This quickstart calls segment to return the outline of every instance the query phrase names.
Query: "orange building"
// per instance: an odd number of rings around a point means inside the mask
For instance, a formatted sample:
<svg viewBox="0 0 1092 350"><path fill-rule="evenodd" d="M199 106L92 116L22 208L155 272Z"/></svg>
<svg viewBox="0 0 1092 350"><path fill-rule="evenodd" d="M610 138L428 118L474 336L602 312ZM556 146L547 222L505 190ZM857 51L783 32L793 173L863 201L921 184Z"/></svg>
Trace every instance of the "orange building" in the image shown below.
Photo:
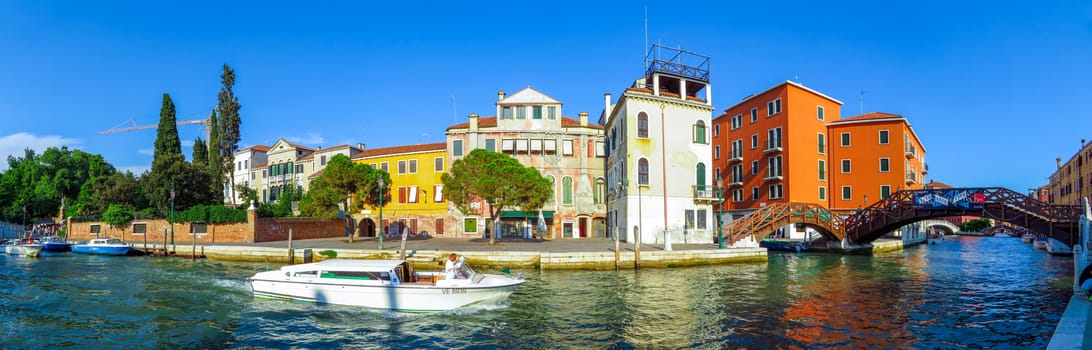
<svg viewBox="0 0 1092 350"><path fill-rule="evenodd" d="M737 218L753 210L773 203L794 202L827 203L831 178L827 158L830 151L827 123L839 120L841 102L796 82L786 81L764 91L747 97L713 120L713 151L714 179L722 179L726 190L723 208Z"/></svg>
<svg viewBox="0 0 1092 350"><path fill-rule="evenodd" d="M899 189L922 189L925 182L924 177L928 170L925 164L925 149L906 118L899 115L877 112L872 112L829 123L828 130L831 140L829 153L832 187L828 208L834 211L847 212L885 198Z"/></svg>

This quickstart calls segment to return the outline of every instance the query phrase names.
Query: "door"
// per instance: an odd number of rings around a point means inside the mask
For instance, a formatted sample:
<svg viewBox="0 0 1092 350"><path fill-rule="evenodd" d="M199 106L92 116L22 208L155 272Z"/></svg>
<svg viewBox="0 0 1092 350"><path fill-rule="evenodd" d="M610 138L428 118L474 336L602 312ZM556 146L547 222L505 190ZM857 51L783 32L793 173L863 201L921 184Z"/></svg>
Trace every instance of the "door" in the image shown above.
<svg viewBox="0 0 1092 350"><path fill-rule="evenodd" d="M578 229L579 233L579 237L583 238L587 238L588 222L588 218L584 217L580 217L579 220Z"/></svg>

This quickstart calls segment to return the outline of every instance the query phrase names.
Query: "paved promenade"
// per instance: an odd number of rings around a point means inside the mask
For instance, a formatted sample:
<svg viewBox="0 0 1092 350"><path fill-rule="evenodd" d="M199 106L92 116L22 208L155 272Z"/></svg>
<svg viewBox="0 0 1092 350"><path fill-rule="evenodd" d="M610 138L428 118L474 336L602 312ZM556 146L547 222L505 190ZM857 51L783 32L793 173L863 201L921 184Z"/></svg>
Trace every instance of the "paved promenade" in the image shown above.
<svg viewBox="0 0 1092 350"><path fill-rule="evenodd" d="M614 252L615 241L599 238L542 240L503 239L490 246L488 239L436 238L420 240L406 240L407 251L435 251L538 252L568 253L577 252ZM379 250L378 239L372 237L364 239L357 238L352 244L345 238L329 238L292 241L292 246L296 249L350 249ZM704 244L690 244L672 243L672 250L680 251L718 249L718 245L710 243ZM250 244L259 247L282 248L288 249L288 241L276 241ZM396 251L400 249L401 239L384 239L383 250ZM642 253L648 251L664 251L664 244L641 244ZM620 247L623 252L633 252L636 245L620 241Z"/></svg>

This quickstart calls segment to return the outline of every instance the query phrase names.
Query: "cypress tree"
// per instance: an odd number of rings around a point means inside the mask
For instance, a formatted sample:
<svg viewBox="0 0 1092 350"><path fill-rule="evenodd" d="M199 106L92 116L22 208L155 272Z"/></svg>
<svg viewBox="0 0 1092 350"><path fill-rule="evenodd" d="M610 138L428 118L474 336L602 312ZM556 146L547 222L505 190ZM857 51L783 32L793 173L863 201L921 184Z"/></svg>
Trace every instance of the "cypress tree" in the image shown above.
<svg viewBox="0 0 1092 350"><path fill-rule="evenodd" d="M209 135L208 146L208 159L207 166L211 179L211 191L214 193L219 193L223 191L225 180L225 176L231 176L224 172L221 164L219 126L216 110L214 109L210 114L208 118Z"/></svg>
<svg viewBox="0 0 1092 350"><path fill-rule="evenodd" d="M157 131L156 139L154 144L153 163L167 155L182 155L181 149L181 145L177 129L177 123L175 113L175 107L169 94L164 93L160 116Z"/></svg>
<svg viewBox="0 0 1092 350"><path fill-rule="evenodd" d="M220 114L219 123L219 135L218 146L221 158L221 171L227 173L233 166L233 155L238 149L238 144L240 140L240 131L241 119L239 115L240 105L232 89L235 82L235 72L225 63L221 77L222 87L218 95L218 110ZM234 176L227 176L226 182L230 184L231 188L235 188ZM233 206L236 199L231 198Z"/></svg>
<svg viewBox="0 0 1092 350"><path fill-rule="evenodd" d="M199 136L194 142L192 157L192 165L203 167L207 164L208 160L208 149L204 141Z"/></svg>

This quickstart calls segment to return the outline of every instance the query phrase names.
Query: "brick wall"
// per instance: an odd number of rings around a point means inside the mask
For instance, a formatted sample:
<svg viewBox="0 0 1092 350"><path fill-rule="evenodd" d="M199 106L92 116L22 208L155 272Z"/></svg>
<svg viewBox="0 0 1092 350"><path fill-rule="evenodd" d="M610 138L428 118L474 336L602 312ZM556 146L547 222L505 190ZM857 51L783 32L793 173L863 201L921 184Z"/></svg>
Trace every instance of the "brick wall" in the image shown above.
<svg viewBox="0 0 1092 350"><path fill-rule="evenodd" d="M162 243L166 236L169 242L170 236L169 225L166 220L161 219L157 220L143 220L135 221L123 227L115 228L101 222L71 222L68 229L68 240L86 240L97 237L92 232L92 227L97 225L99 229L98 237L115 237L131 243L137 243L142 242L146 239L149 243ZM190 223L176 223L174 229L174 237L175 243L185 243L192 242L195 237L197 243L239 243L252 241L253 234L247 231L247 223L206 224L206 233L190 234L192 226ZM133 232L143 224L145 232L144 234Z"/></svg>
<svg viewBox="0 0 1092 350"><path fill-rule="evenodd" d="M312 218L258 218L255 225L254 242L282 241L288 239L288 230L292 229L293 239L307 239L322 238L345 237L344 226L344 221L340 219L325 220Z"/></svg>

